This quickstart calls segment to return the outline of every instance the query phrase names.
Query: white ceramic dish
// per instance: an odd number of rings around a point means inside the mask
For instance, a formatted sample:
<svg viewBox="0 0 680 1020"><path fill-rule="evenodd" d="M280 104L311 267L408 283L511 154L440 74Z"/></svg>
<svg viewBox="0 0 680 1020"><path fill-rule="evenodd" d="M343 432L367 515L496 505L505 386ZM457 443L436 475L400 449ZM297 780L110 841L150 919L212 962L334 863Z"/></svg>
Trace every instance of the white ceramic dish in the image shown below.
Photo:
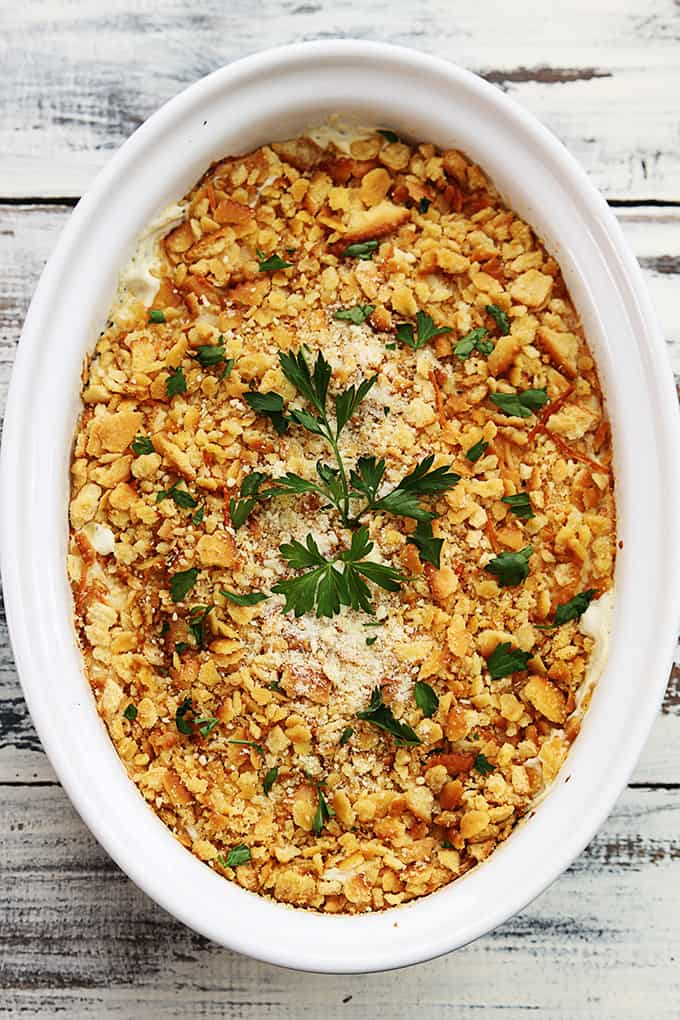
<svg viewBox="0 0 680 1020"><path fill-rule="evenodd" d="M179 919L219 943L267 961L300 969L345 972L387 969L426 960L468 943L521 909L573 861L603 821L631 773L657 711L666 680L680 610L678 417L674 390L664 348L641 277L614 218L581 169L549 133L499 91L469 73L416 52L379 44L348 41L306 44L261 53L223 69L198 82L152 116L115 155L77 207L43 275L26 320L10 390L2 457L3 572L11 637L25 693L39 735L62 784L88 827L132 880ZM565 769L538 810L483 865L445 889L405 907L367 916L334 917L293 910L250 894L213 873L177 843L130 783L95 710L74 639L70 593L65 573L68 468L83 356L94 344L135 237L158 210L183 194L215 158L290 136L340 110L416 139L462 148L488 171L508 202L535 227L560 262L599 364L613 428L617 474L620 548L616 577L617 596L609 662Z"/></svg>

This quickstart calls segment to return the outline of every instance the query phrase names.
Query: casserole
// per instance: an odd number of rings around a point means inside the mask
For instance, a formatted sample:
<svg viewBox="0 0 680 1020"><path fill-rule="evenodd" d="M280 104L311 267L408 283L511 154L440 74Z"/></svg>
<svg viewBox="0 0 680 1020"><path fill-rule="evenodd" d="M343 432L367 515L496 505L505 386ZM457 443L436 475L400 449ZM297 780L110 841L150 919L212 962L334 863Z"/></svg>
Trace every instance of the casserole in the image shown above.
<svg viewBox="0 0 680 1020"><path fill-rule="evenodd" d="M275 963L312 970L365 971L411 964L457 947L488 930L525 904L571 862L603 820L633 767L662 695L678 613L678 545L672 535L679 502L676 405L662 345L635 263L627 253L614 218L561 147L506 98L471 75L415 53L381 45L347 42L292 47L247 59L198 83L150 119L123 148L80 204L44 276L29 313L11 389L3 450L3 566L11 634L30 709L55 769L81 815L112 856L141 887L182 920L222 944ZM179 197L213 159L298 132L336 111L390 124L399 133L461 148L486 169L510 205L531 223L559 261L598 363L613 429L618 495L620 549L616 577L617 598L609 661L564 772L536 812L487 862L455 885L406 908L353 918L305 915L259 899L223 882L182 850L143 803L125 775L94 712L72 632L70 599L64 570L69 447L76 415L79 369L86 346L101 328L119 272L140 230L158 210ZM46 358L42 346L48 337L59 358ZM640 543L639 521L655 522Z"/></svg>

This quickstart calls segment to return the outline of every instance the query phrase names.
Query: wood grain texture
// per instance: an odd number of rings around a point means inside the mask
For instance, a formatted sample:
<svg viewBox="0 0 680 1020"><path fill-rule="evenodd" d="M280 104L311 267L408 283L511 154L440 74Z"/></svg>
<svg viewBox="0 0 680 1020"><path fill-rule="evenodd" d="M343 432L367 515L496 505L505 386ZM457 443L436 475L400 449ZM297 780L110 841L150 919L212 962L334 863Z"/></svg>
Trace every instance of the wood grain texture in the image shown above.
<svg viewBox="0 0 680 1020"><path fill-rule="evenodd" d="M531 906L486 938L450 957L393 974L358 977L299 976L221 950L177 923L136 889L96 844L67 801L37 740L18 685L0 604L0 1016L154 1019L158 1017L305 1020L378 1017L453 1020L495 1016L517 1020L531 1013L557 1020L677 1020L680 989L680 653L671 676L663 707L637 770L605 826L569 871ZM374 0L342 5L326 0L204 0L190 6L180 0L26 0L22 5L0 0L0 59L3 70L0 109L0 413L23 317L37 279L73 204L111 153L158 105L211 69L266 46L307 39L360 36L409 45L470 67L532 111L562 139L610 199L649 284L680 384L680 136L678 128L680 5L672 0L574 0L541 12L531 0L405 3Z"/></svg>
<svg viewBox="0 0 680 1020"><path fill-rule="evenodd" d="M42 1019L63 1011L69 1016L278 1018L308 1020L383 1016L405 1020L415 1014L428 1020L496 1014L516 1018L540 1009L553 1020L647 1017L646 1006L653 1000L655 1018L677 1017L680 974L674 959L680 890L673 880L680 858L680 803L655 790L627 790L605 826L572 868L529 908L484 939L454 955L398 973L355 977L305 976L263 965L220 949L173 921L125 878L81 826L61 790L34 788L7 791L1 810L5 880L0 891L0 944L2 948L4 995L1 1009Z"/></svg>
<svg viewBox="0 0 680 1020"><path fill-rule="evenodd" d="M115 148L163 102L206 73L241 56L272 45L315 39L362 37L407 45L470 67L513 96L559 136L609 197L680 199L680 137L677 130L677 97L680 92L680 63L677 59L680 13L673 0L578 0L551 5L549 18L532 0L458 2L434 0L418 4L365 0L360 4L338 4L331 0L262 0L256 5L250 0L203 0L198 6L175 0L155 2L32 0L18 4L4 3L0 51L4 79L0 102L0 151L10 154L0 176L0 196L79 195Z"/></svg>

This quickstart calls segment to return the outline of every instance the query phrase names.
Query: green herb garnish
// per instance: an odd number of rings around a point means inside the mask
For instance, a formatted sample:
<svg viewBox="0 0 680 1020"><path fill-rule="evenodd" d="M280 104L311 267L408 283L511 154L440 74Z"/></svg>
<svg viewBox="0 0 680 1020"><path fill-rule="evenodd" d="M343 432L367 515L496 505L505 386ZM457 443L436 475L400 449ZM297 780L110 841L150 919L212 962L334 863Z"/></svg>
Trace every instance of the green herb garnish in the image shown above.
<svg viewBox="0 0 680 1020"><path fill-rule="evenodd" d="M279 771L278 767L273 767L266 772L263 782L263 789L266 796L268 796L278 776Z"/></svg>
<svg viewBox="0 0 680 1020"><path fill-rule="evenodd" d="M204 516L205 510L205 506L200 506L198 510L193 514L191 519L194 526L198 526L202 523Z"/></svg>
<svg viewBox="0 0 680 1020"><path fill-rule="evenodd" d="M169 489L157 493L156 500L157 504L169 498L178 506L183 509L191 509L198 506L198 502L186 489L178 487L181 483L177 482Z"/></svg>
<svg viewBox="0 0 680 1020"><path fill-rule="evenodd" d="M244 398L253 411L269 418L277 432L282 435L287 431L289 423L284 414L284 402L282 396L274 392L263 393L251 391L244 394Z"/></svg>
<svg viewBox="0 0 680 1020"><path fill-rule="evenodd" d="M525 652L513 647L510 642L501 642L496 647L487 660L487 666L492 679L496 680L527 669L527 665L532 656L530 652Z"/></svg>
<svg viewBox="0 0 680 1020"><path fill-rule="evenodd" d="M357 713L357 717L392 735L399 746L419 746L421 742L413 729L405 723L400 721L395 718L391 709L383 703L382 690L379 686L373 689L368 709Z"/></svg>
<svg viewBox="0 0 680 1020"><path fill-rule="evenodd" d="M187 386L186 381L182 367L180 365L170 373L165 382L166 393L169 398L171 398L178 394L187 392Z"/></svg>
<svg viewBox="0 0 680 1020"><path fill-rule="evenodd" d="M197 648L202 649L205 645L205 623L207 618L213 607L209 605L207 606L196 606L191 608L188 624L188 628L194 639Z"/></svg>
<svg viewBox="0 0 680 1020"><path fill-rule="evenodd" d="M186 735L191 735L193 731L191 723L186 719L186 715L192 712L192 698L186 697L177 709L175 714L175 718L177 729L182 733Z"/></svg>
<svg viewBox="0 0 680 1020"><path fill-rule="evenodd" d="M471 447L465 454L466 458L473 463L479 460L485 453L490 443L480 440Z"/></svg>
<svg viewBox="0 0 680 1020"><path fill-rule="evenodd" d="M397 326L396 335L399 341L417 351L432 339L439 335L447 334L452 331L450 327L436 327L431 316L419 310L416 314L416 323L415 334L413 323L403 323Z"/></svg>
<svg viewBox="0 0 680 1020"><path fill-rule="evenodd" d="M419 201L418 206L418 210L420 214L425 214L428 210L431 204L431 199L426 197L422 197Z"/></svg>
<svg viewBox="0 0 680 1020"><path fill-rule="evenodd" d="M204 717L193 720L196 726L197 726L202 737L206 738L219 723L219 719L215 717Z"/></svg>
<svg viewBox="0 0 680 1020"><path fill-rule="evenodd" d="M491 401L502 411L508 415L523 418L528 418L543 406L548 400L547 392L545 388L530 389L517 393L502 393L498 392L490 394Z"/></svg>
<svg viewBox="0 0 680 1020"><path fill-rule="evenodd" d="M190 356L197 360L203 367L210 367L225 361L225 349L222 343L215 345L211 344L200 346L193 351ZM220 340L224 339L220 336Z"/></svg>
<svg viewBox="0 0 680 1020"><path fill-rule="evenodd" d="M256 249L256 253L259 261L259 272L274 272L292 267L293 263L287 262L281 258L278 254L274 253L268 256L260 249Z"/></svg>
<svg viewBox="0 0 680 1020"><path fill-rule="evenodd" d="M418 521L415 531L407 537L407 544L412 544L417 548L422 561L428 562L435 566L436 570L440 568L440 564L441 550L444 543L443 539L435 538L433 534L432 525L431 521Z"/></svg>
<svg viewBox="0 0 680 1020"><path fill-rule="evenodd" d="M164 312L160 309L150 309L148 316L148 322L151 323L161 324L166 322Z"/></svg>
<svg viewBox="0 0 680 1020"><path fill-rule="evenodd" d="M502 587L516 586L522 583L527 577L529 573L529 561L533 551L533 547L529 545L517 552L505 552L495 557L486 565L485 570L495 576Z"/></svg>
<svg viewBox="0 0 680 1020"><path fill-rule="evenodd" d="M247 607L256 605L261 602L267 600L269 596L267 594L256 592L244 594L233 593L226 590L221 589L219 593L229 601L238 606L243 606Z"/></svg>
<svg viewBox="0 0 680 1020"><path fill-rule="evenodd" d="M170 579L170 589L171 597L173 602L181 602L192 588L196 582L199 572L197 568L193 567L173 574Z"/></svg>
<svg viewBox="0 0 680 1020"><path fill-rule="evenodd" d="M485 305L485 310L495 321L501 335L507 335L510 331L510 321L507 313L498 306L494 304Z"/></svg>
<svg viewBox="0 0 680 1020"><path fill-rule="evenodd" d="M492 351L494 346L492 341L483 339L488 336L488 330L483 327L477 327L467 334L457 342L454 348L454 354L463 360L467 358L476 350L480 353L487 355Z"/></svg>
<svg viewBox="0 0 680 1020"><path fill-rule="evenodd" d="M375 306L370 304L358 305L346 308L337 309L333 314L333 319L340 321L349 321L354 324L359 325L366 321L370 316L374 310Z"/></svg>
<svg viewBox="0 0 680 1020"><path fill-rule="evenodd" d="M398 135L394 131L387 129L378 129L377 133L381 135L390 143L395 143L399 141Z"/></svg>
<svg viewBox="0 0 680 1020"><path fill-rule="evenodd" d="M132 452L137 456L147 455L154 452L153 444L150 438L142 435L137 435L131 444Z"/></svg>
<svg viewBox="0 0 680 1020"><path fill-rule="evenodd" d="M353 727L346 727L343 731L340 737L339 742L340 746L345 746L351 738L354 732Z"/></svg>
<svg viewBox="0 0 680 1020"><path fill-rule="evenodd" d="M344 606L373 613L367 580L388 591L396 592L407 579L399 570L363 558L374 549L366 527L362 526L352 535L350 548L329 560L324 557L310 533L307 537L305 546L297 540L279 547L291 568L305 570L303 574L278 583L271 590L286 597L283 613L293 612L297 618L315 608L317 617L332 617Z"/></svg>
<svg viewBox="0 0 680 1020"><path fill-rule="evenodd" d="M134 704L130 703L126 708L123 713L124 717L129 721L133 721L137 718L138 710Z"/></svg>
<svg viewBox="0 0 680 1020"><path fill-rule="evenodd" d="M218 863L224 868L235 868L250 861L252 856L250 848L244 844L240 844L229 851L226 860L223 856L218 855Z"/></svg>
<svg viewBox="0 0 680 1020"><path fill-rule="evenodd" d="M520 519L530 519L535 517L530 498L528 493L524 492L513 495L504 496L501 501L508 505L512 513Z"/></svg>
<svg viewBox="0 0 680 1020"><path fill-rule="evenodd" d="M480 752L476 757L473 766L476 771L485 777L495 771L495 767L488 760L484 754Z"/></svg>
<svg viewBox="0 0 680 1020"><path fill-rule="evenodd" d="M370 260L378 247L378 240L368 240L368 241L352 243L347 246L341 254L341 257L356 257L362 260Z"/></svg>
<svg viewBox="0 0 680 1020"><path fill-rule="evenodd" d="M578 619L586 610L598 593L596 589L589 589L578 594L568 601L557 606L554 618L553 623L549 625L536 625L541 629L552 629L560 626L565 623Z"/></svg>
<svg viewBox="0 0 680 1020"><path fill-rule="evenodd" d="M422 681L417 681L414 687L414 697L416 704L421 710L424 716L428 718L432 717L438 708L439 703L439 699L432 687L428 684Z"/></svg>
<svg viewBox="0 0 680 1020"><path fill-rule="evenodd" d="M321 785L317 785L318 805L312 823L312 828L317 838L320 834L324 826L335 814L334 810L329 806L324 795Z"/></svg>

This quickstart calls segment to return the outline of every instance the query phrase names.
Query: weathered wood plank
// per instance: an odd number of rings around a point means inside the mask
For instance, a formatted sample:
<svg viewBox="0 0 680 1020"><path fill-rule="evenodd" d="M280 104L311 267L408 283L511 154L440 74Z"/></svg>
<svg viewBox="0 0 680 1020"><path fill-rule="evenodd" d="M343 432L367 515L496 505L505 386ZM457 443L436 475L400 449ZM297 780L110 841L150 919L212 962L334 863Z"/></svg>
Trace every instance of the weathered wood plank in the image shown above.
<svg viewBox="0 0 680 1020"><path fill-rule="evenodd" d="M133 0L84 0L76 5L44 0L38 4L5 5L0 53L4 86L0 102L0 149L6 154L0 181L0 195L78 195L111 153L163 101L202 75L244 54L273 45L318 38L361 37L409 45L471 68L513 95L561 138L608 196L680 199L680 138L675 130L680 77L676 46L680 33L680 11L673 0L621 0L607 4L581 0L551 7L550 18L538 16L532 0L505 5L489 0L452 7L448 0L429 0L428 4L395 5L384 0L366 0L360 6L329 1L263 0L255 7L250 0L203 0L199 9L178 0L143 5Z"/></svg>
<svg viewBox="0 0 680 1020"><path fill-rule="evenodd" d="M457 954L400 974L353 977L301 976L225 952L176 923L126 880L84 830L59 788L7 790L1 811L5 881L0 889L0 940L3 961L4 1009L38 1018L65 1012L68 1016L187 1017L279 1018L283 1020L370 1016L385 1015L399 1020L417 1014L435 1020L498 1010L511 1017L542 1008L553 1020L645 1017L650 1000L656 1017L677 1017L680 974L673 958L678 936L679 888L671 881L680 856L680 803L659 791L627 790L599 835L569 871L528 909L490 935Z"/></svg>

